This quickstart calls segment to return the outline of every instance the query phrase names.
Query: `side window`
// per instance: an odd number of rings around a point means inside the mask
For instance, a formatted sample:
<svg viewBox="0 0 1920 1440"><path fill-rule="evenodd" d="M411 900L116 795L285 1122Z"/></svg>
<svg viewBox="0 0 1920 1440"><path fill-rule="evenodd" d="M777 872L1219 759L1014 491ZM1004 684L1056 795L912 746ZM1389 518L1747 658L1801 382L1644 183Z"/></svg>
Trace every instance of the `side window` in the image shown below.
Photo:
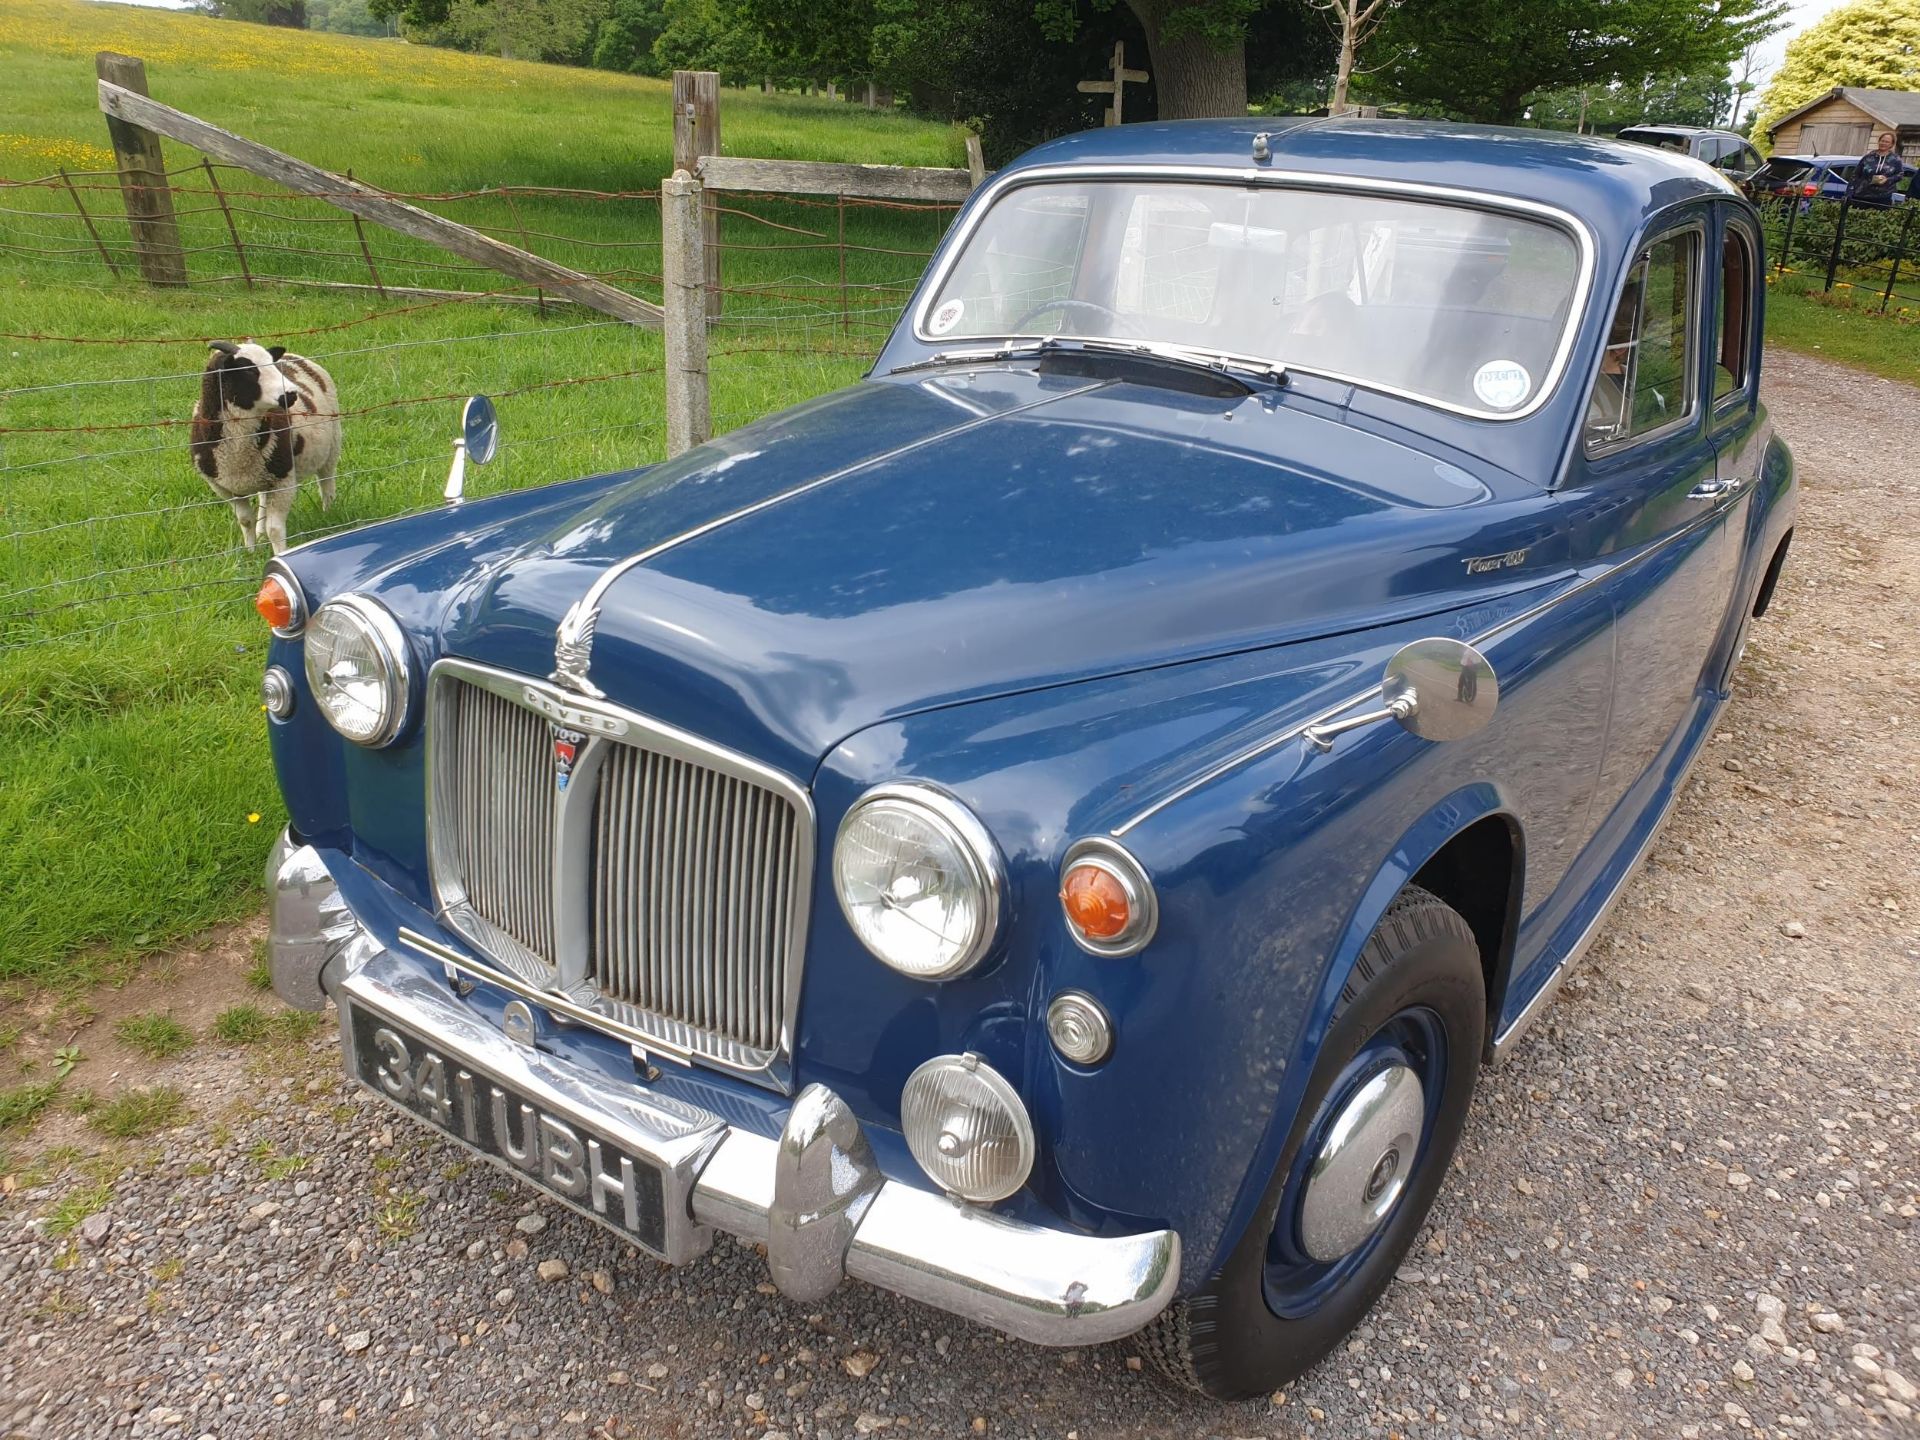
<svg viewBox="0 0 1920 1440"><path fill-rule="evenodd" d="M1692 412L1694 400L1694 353L1698 314L1696 279L1701 236L1689 229L1660 238L1642 252L1631 271L1609 331L1586 420L1586 443L1589 450L1607 447L1675 423Z"/></svg>
<svg viewBox="0 0 1920 1440"><path fill-rule="evenodd" d="M1700 140L1697 157L1707 164L1718 167L1724 163L1725 155L1725 144L1719 137L1708 136Z"/></svg>
<svg viewBox="0 0 1920 1440"><path fill-rule="evenodd" d="M1731 226L1726 231L1723 246L1716 329L1716 356L1714 397L1716 402L1745 388L1750 352L1750 313L1754 265L1753 248L1746 230Z"/></svg>

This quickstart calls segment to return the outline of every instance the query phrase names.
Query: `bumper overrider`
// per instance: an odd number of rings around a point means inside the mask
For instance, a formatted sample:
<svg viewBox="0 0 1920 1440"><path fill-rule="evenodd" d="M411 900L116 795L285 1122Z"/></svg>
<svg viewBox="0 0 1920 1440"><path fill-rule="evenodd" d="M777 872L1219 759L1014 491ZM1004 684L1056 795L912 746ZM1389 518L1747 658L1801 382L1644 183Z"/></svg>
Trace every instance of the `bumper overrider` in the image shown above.
<svg viewBox="0 0 1920 1440"><path fill-rule="evenodd" d="M669 1262L682 1264L707 1250L717 1229L766 1246L773 1281L794 1300L817 1301L849 1275L1040 1345L1093 1345L1135 1332L1165 1309L1178 1280L1180 1242L1171 1229L1108 1239L1021 1222L885 1177L854 1113L829 1088L811 1084L796 1096L778 1140L749 1132L688 1104L625 1084L517 1042L460 1000L430 966L387 950L353 917L318 852L283 833L270 856L266 878L271 901L270 966L276 991L292 1005L317 1010L331 997L339 1006L346 1072L378 1096Z"/></svg>

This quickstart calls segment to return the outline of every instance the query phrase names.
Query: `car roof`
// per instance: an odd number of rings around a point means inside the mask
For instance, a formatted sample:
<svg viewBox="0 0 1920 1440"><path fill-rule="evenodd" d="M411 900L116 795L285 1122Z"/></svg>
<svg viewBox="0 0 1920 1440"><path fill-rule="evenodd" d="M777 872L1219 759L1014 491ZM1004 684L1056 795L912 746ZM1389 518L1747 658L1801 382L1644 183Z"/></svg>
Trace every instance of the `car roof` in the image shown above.
<svg viewBox="0 0 1920 1440"><path fill-rule="evenodd" d="M1676 123L1652 122L1623 126L1617 134L1638 133L1658 133L1691 136L1716 135L1744 139L1735 132L1716 128Z"/></svg>
<svg viewBox="0 0 1920 1440"><path fill-rule="evenodd" d="M1553 131L1420 120L1293 118L1249 118L1133 123L1078 132L1035 147L1001 172L1005 178L1042 166L1166 166L1363 179L1393 184L1426 183L1552 206L1577 216L1602 236L1631 230L1646 213L1690 198L1738 195L1737 189L1719 172L1691 157L1635 143ZM1253 139L1264 132L1271 158L1263 163L1253 160Z"/></svg>

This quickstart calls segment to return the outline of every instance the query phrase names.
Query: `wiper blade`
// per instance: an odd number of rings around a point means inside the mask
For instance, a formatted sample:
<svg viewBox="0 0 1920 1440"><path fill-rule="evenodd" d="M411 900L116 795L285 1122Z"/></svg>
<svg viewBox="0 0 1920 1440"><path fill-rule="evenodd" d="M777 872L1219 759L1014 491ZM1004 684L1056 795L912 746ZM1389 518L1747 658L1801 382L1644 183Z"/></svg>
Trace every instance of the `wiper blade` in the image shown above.
<svg viewBox="0 0 1920 1440"><path fill-rule="evenodd" d="M921 360L895 367L886 373L893 375L952 365L989 362L1043 354L1053 343L1053 336L1040 339L1008 342L997 346L968 350L943 351Z"/></svg>
<svg viewBox="0 0 1920 1440"><path fill-rule="evenodd" d="M1262 358L1150 340L1129 340L1110 337L1057 335L1017 341L971 350L947 351L892 369L889 375L958 364L983 363L1055 353L1101 353L1154 359L1208 372L1255 376L1277 386L1286 383L1287 371L1276 362Z"/></svg>

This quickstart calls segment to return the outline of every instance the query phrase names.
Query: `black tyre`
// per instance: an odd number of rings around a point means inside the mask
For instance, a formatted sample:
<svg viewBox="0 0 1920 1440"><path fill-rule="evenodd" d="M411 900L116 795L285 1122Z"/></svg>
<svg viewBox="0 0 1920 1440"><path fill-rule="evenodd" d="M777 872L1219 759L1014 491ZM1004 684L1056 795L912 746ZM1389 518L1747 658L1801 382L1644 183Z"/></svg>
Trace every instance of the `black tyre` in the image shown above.
<svg viewBox="0 0 1920 1440"><path fill-rule="evenodd" d="M1236 1399L1265 1394L1302 1374L1340 1342L1383 1292L1424 1221L1457 1143L1471 1101L1486 1027L1484 979L1478 950L1468 925L1456 911L1425 890L1409 886L1396 899L1366 943L1348 979L1275 1174L1251 1223L1228 1259L1201 1291L1176 1303L1138 1338L1143 1351L1169 1379L1217 1398Z"/></svg>

